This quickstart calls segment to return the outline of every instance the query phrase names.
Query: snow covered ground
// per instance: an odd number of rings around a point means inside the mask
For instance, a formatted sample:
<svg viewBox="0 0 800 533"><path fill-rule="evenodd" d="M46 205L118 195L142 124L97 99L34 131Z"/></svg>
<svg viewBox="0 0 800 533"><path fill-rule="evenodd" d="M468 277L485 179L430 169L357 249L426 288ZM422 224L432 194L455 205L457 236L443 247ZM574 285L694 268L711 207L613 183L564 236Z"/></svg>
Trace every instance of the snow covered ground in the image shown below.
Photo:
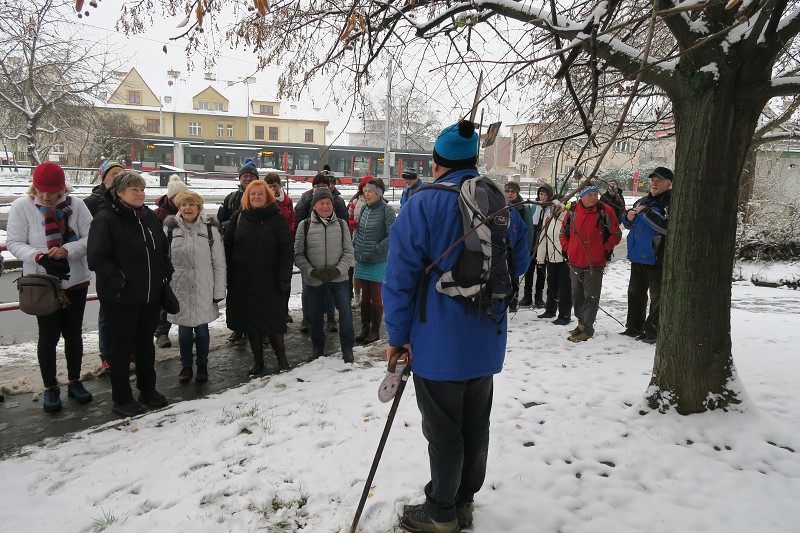
<svg viewBox="0 0 800 533"><path fill-rule="evenodd" d="M521 310L511 320L505 370L496 377L487 481L476 499L474 531L486 533L627 532L796 532L800 521L800 397L795 393L800 376L800 291L758 287L744 280L733 286L732 327L734 357L745 402L737 412L693 415L643 413L642 399L650 378L654 348L618 334L622 327L602 311L598 316L597 334L591 341L577 345L566 341L566 329L536 318L539 310ZM110 424L24 450L19 456L0 461L0 521L3 531L212 532L269 531L348 532L390 406L377 401L377 387L384 374L384 363L358 348L354 366L326 357L277 376L264 378L207 399L176 404L136 419ZM403 398L359 527L359 532L394 533L403 504L423 501L423 486L429 479L427 453L411 383ZM601 304L606 312L622 320L625 313L628 264L617 260L608 268ZM800 265L786 265L784 275L796 274ZM13 416L13 410L0 408L0 416Z"/></svg>

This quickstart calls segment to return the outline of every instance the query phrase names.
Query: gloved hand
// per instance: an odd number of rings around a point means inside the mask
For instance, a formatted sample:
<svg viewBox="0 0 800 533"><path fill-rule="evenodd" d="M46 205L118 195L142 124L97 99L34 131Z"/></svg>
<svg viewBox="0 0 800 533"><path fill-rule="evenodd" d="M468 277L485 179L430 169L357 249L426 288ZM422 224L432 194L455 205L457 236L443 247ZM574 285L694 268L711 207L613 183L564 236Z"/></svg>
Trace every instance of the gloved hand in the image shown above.
<svg viewBox="0 0 800 533"><path fill-rule="evenodd" d="M56 260L44 254L38 259L38 263L46 270L47 274L58 278L62 280L66 280L70 278L69 274L70 270L69 264L67 259L62 259Z"/></svg>
<svg viewBox="0 0 800 533"><path fill-rule="evenodd" d="M324 283L329 283L342 275L336 267L321 267L323 268L314 269L311 274L314 275L314 271L317 271L317 275L313 276L320 280Z"/></svg>

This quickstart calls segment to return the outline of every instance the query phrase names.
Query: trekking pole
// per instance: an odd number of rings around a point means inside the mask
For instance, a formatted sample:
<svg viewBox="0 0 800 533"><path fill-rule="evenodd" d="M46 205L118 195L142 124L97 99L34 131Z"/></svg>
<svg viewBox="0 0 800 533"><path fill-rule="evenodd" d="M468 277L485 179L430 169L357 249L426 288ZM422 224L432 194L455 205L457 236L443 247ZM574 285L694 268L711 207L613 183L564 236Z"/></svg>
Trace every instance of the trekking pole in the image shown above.
<svg viewBox="0 0 800 533"><path fill-rule="evenodd" d="M411 366L411 360L409 358L402 372L402 376L397 388L381 438L358 506L350 529L350 533L355 533L360 518L373 480L378 466L395 416L407 381L410 374ZM404 347L397 347L391 355L388 362L388 371L392 373L396 371L396 365L401 356L408 355L408 350Z"/></svg>

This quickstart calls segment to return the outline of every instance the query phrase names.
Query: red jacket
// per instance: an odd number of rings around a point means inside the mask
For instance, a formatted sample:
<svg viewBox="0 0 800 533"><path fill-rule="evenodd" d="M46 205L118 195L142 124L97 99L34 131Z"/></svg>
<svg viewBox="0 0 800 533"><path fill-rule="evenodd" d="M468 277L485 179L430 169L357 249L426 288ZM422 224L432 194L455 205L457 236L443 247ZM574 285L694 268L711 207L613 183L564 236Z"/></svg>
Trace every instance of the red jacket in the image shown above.
<svg viewBox="0 0 800 533"><path fill-rule="evenodd" d="M614 248L621 241L621 231L614 211L604 203L598 202L594 207L586 208L579 200L574 209L565 218L561 228L560 241L564 252L568 257L568 263L579 268L584 268L598 266L605 266ZM607 228L608 238L603 243L603 224Z"/></svg>
<svg viewBox="0 0 800 533"><path fill-rule="evenodd" d="M281 213L286 219L288 223L290 231L294 234L295 230L295 216L293 203L291 199L287 193L283 190L283 199L281 200L276 199L276 202L279 208Z"/></svg>

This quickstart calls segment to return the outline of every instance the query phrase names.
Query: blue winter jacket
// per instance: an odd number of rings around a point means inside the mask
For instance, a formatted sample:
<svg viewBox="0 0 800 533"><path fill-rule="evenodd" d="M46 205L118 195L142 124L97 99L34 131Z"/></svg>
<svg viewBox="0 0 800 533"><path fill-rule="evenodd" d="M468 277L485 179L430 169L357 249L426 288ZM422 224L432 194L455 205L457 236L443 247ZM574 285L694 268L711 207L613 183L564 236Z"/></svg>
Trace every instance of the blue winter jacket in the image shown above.
<svg viewBox="0 0 800 533"><path fill-rule="evenodd" d="M386 277L382 290L389 346L401 346L409 342L412 347L412 369L419 376L436 381L464 380L490 375L501 372L506 348L507 316L498 325L484 313L438 292L435 287L439 277L434 272L425 289L424 276L425 262L435 260L464 234L457 194L439 189L425 189L413 195L403 209L403 215L397 218L391 232ZM529 265L530 257L527 246L527 228L515 209L510 209L510 236L514 251L516 276L524 275ZM433 183L460 183L462 179L477 176L477 169L452 170ZM437 264L444 271L451 270L464 245L460 244ZM427 291L426 322L420 323L420 302L423 289Z"/></svg>
<svg viewBox="0 0 800 533"><path fill-rule="evenodd" d="M425 184L420 178L417 183L414 187L405 187L401 195L400 204L401 209L404 205L410 198L414 194Z"/></svg>
<svg viewBox="0 0 800 533"><path fill-rule="evenodd" d="M629 221L625 213L622 218L623 225L630 230L627 237L628 259L633 263L651 265L662 264L669 215L668 211L671 198L671 189L655 197L650 194L638 200L631 209L641 206L646 207L636 215L633 221Z"/></svg>

